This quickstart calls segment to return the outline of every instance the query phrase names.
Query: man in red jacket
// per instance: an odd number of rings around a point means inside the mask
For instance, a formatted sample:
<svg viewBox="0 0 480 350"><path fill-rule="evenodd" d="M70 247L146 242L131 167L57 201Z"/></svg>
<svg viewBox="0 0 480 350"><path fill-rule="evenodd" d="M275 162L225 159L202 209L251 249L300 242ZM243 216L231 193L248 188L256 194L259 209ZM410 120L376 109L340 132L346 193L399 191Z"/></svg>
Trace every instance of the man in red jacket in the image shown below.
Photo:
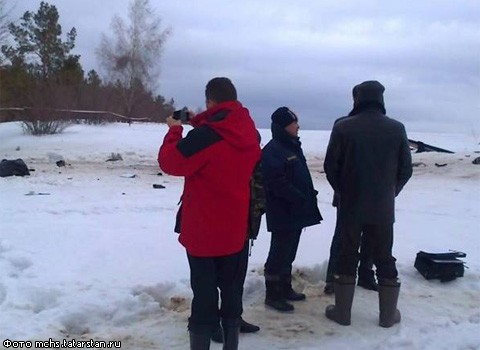
<svg viewBox="0 0 480 350"><path fill-rule="evenodd" d="M237 349L242 307L243 284L246 273L248 256L247 229L250 194L250 179L255 165L260 158L261 152L255 125L246 108L238 101L235 87L228 78L215 78L208 82L205 92L207 110L189 119L193 129L183 139L181 122L170 117L166 119L169 129L160 148L158 159L161 169L168 174L185 177L181 208L177 216L177 225L180 229L179 241L186 249L191 272L191 287L193 291L193 297L188 327L190 335L190 349L209 349L211 335L218 326L220 320L224 333L224 349ZM218 308L219 295L217 290L220 289L221 304Z"/></svg>

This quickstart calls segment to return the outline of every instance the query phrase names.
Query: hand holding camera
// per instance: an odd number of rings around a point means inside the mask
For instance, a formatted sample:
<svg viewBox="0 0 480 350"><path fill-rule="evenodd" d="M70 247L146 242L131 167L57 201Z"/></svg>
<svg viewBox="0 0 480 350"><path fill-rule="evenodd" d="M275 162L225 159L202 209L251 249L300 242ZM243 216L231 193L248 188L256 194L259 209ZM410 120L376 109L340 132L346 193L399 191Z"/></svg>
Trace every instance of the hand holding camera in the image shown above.
<svg viewBox="0 0 480 350"><path fill-rule="evenodd" d="M180 110L177 110L173 112L173 119L178 120L182 122L188 122L191 118L191 114L187 107L185 107Z"/></svg>
<svg viewBox="0 0 480 350"><path fill-rule="evenodd" d="M169 128L170 127L174 125L182 125L183 123L187 123L191 120L190 119L194 117L194 114L190 111L189 111L187 107L185 107L180 110L178 110L174 111L172 115L166 118L166 122Z"/></svg>

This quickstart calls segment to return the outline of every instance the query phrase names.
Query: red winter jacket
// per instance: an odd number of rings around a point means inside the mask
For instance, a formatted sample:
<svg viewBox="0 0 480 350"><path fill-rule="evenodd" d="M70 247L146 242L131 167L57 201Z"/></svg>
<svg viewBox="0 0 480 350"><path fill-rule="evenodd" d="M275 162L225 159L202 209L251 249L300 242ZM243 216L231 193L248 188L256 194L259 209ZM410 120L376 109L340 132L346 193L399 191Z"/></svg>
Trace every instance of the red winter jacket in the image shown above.
<svg viewBox="0 0 480 350"><path fill-rule="evenodd" d="M159 150L158 161L161 169L168 174L185 177L184 190L182 198L180 235L179 240L191 256L212 257L229 255L239 252L244 246L246 239L250 195L249 182L255 165L260 158L261 153L256 127L247 110L237 101L227 101L220 104L194 117L189 123L195 128L182 138L183 126L171 126Z"/></svg>

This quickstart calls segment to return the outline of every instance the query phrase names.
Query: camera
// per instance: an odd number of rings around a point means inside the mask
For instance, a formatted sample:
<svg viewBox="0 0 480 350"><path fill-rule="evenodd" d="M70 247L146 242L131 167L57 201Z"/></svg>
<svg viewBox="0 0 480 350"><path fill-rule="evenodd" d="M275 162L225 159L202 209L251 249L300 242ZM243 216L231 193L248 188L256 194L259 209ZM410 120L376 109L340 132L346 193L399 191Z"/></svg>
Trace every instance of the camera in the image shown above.
<svg viewBox="0 0 480 350"><path fill-rule="evenodd" d="M182 108L173 112L173 119L182 121L183 122L188 122L190 119L190 114L187 107Z"/></svg>

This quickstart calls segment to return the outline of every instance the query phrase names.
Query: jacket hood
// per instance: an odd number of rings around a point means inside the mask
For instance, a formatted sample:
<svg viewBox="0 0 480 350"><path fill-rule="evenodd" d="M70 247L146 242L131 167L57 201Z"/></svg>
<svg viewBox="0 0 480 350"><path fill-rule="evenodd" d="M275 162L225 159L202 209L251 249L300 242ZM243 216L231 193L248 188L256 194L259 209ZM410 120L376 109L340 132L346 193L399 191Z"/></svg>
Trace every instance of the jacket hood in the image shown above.
<svg viewBox="0 0 480 350"><path fill-rule="evenodd" d="M195 116L189 123L194 127L198 127L206 125L215 130L227 142L236 148L243 149L247 149L251 147L258 147L260 141L256 127L251 117L247 108L243 107L241 103L237 101L227 101L219 104Z"/></svg>

